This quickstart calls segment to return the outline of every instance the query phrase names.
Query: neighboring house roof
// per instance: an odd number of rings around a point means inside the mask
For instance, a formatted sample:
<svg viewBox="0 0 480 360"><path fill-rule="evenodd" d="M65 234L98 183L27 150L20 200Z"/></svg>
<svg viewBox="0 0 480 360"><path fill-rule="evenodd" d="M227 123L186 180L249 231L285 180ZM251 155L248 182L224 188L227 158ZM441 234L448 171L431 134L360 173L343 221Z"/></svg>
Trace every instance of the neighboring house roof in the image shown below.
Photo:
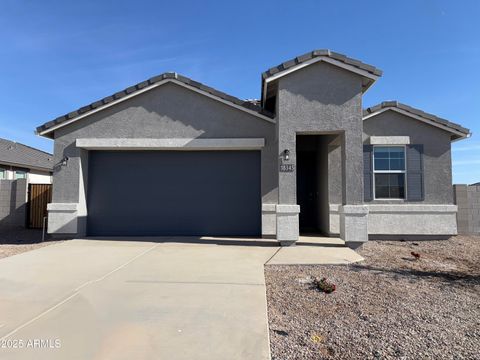
<svg viewBox="0 0 480 360"><path fill-rule="evenodd" d="M480 186L480 182L478 182L476 183L470 184L470 186Z"/></svg>
<svg viewBox="0 0 480 360"><path fill-rule="evenodd" d="M390 110L400 113L409 117L426 123L452 133L452 141L471 136L470 130L459 125L442 118L440 118L434 115L398 102L399 101L385 101L377 105L368 108L363 111L363 120L366 120L384 112Z"/></svg>
<svg viewBox="0 0 480 360"><path fill-rule="evenodd" d="M294 58L279 65L269 69L262 74L262 103L265 103L266 98L270 96L271 91L268 90L268 83L272 82L278 78L320 61L323 61L358 74L364 77L363 88L364 92L384 73L379 69L373 66L339 53L337 53L328 49L321 49L319 50L315 50Z"/></svg>
<svg viewBox="0 0 480 360"><path fill-rule="evenodd" d="M52 171L53 167L53 158L52 154L45 152L23 144L0 138L0 164L8 165L26 168L39 169L48 171Z"/></svg>
<svg viewBox="0 0 480 360"><path fill-rule="evenodd" d="M208 96L255 115L269 121L274 122L273 115L264 110L261 106L251 101L240 99L222 92L186 77L176 73L164 73L129 87L123 90L87 105L69 113L61 116L36 128L36 133L42 135L46 135L59 127L67 125L76 120L84 117L117 103L166 83L171 82L187 87Z"/></svg>

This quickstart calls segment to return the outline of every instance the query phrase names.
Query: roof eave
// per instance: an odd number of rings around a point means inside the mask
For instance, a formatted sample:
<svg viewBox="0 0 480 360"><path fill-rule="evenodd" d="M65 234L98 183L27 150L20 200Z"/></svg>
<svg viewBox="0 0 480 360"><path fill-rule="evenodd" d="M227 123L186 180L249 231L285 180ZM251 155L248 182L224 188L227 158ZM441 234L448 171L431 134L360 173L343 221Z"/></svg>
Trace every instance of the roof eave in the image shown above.
<svg viewBox="0 0 480 360"><path fill-rule="evenodd" d="M47 168L39 166L33 166L31 165L14 162L4 161L5 160L0 160L0 164L5 165L21 168L35 170L48 172L52 172L53 174L53 165L52 168Z"/></svg>
<svg viewBox="0 0 480 360"><path fill-rule="evenodd" d="M473 135L471 134L473 133L469 132L461 136L459 135L452 135L451 140L451 142L454 142L469 138Z"/></svg>
<svg viewBox="0 0 480 360"><path fill-rule="evenodd" d="M35 134L52 139L54 136L53 132L58 129L108 108L114 105L151 90L167 83L171 82L184 87L233 107L269 122L275 123L274 119L255 110L244 106L209 92L207 87L201 84L197 87L189 84L179 79L185 78L175 73L175 77L168 76L160 81L154 82L137 91L132 91L131 93L103 104L97 107L79 114L76 111L58 119L63 118L61 121L55 120L46 123L36 128ZM63 119L66 117L71 119ZM228 95L224 94L226 98Z"/></svg>
<svg viewBox="0 0 480 360"><path fill-rule="evenodd" d="M363 77L362 92L365 93L382 75L382 71L373 67L368 65L370 67L375 70L369 71L341 61L328 56L316 56L310 59L288 67L284 66L285 70L280 70L273 74L269 74L276 68L273 68L262 74L262 106L266 99L266 95L268 84L282 77L306 67L322 61L354 73Z"/></svg>
<svg viewBox="0 0 480 360"><path fill-rule="evenodd" d="M404 109L394 106L387 106L383 107L382 104L365 109L363 117L363 121L367 120L383 113L387 111L394 111L408 117L421 121L430 125L451 133L451 141L458 141L467 138L471 136L470 130L465 128L461 127L461 129L451 127L445 124L437 122L436 121L419 115L414 113L411 113ZM371 111L376 108L378 109Z"/></svg>
<svg viewBox="0 0 480 360"><path fill-rule="evenodd" d="M39 131L39 128L37 128L34 132L35 135L50 139L54 139L54 131L49 132L43 131L44 132Z"/></svg>

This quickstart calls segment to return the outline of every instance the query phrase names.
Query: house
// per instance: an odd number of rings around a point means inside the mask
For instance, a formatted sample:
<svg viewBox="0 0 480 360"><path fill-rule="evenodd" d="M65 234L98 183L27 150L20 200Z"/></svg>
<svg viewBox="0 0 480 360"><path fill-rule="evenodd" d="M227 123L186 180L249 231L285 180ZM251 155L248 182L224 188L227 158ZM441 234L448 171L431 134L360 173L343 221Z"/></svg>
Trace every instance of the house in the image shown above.
<svg viewBox="0 0 480 360"><path fill-rule="evenodd" d="M0 229L15 227L41 227L42 222L42 218L50 192L51 185L47 185L52 183L53 163L53 155L23 144L0 138ZM47 193L40 195L37 188L41 188ZM44 202L45 206L41 206Z"/></svg>
<svg viewBox="0 0 480 360"><path fill-rule="evenodd" d="M39 126L36 133L55 140L55 163L62 164L54 172L53 202L49 206L49 233L65 236L166 235L254 236L275 237L283 246L295 243L301 233L322 233L341 237L351 247L359 246L371 236L449 236L457 232L451 180L451 142L470 136L469 130L435 116L396 102L386 102L362 111L362 96L383 74L378 68L328 50L318 50L303 55L272 68L261 74L261 101L244 101L175 73L166 73L135 85Z"/></svg>
<svg viewBox="0 0 480 360"><path fill-rule="evenodd" d="M27 183L36 184L50 184L52 181L53 165L53 155L48 153L23 144L0 138L0 180L7 180L26 179Z"/></svg>

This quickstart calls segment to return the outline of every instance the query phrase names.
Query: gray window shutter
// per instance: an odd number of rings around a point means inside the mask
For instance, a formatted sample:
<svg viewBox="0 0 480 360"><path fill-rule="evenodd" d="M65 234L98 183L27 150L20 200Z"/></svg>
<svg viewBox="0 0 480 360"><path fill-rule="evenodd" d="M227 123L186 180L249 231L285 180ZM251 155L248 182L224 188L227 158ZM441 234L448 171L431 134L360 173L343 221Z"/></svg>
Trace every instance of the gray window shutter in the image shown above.
<svg viewBox="0 0 480 360"><path fill-rule="evenodd" d="M373 145L363 145L363 152L364 174L364 201L373 201L373 170L372 157Z"/></svg>
<svg viewBox="0 0 480 360"><path fill-rule="evenodd" d="M406 156L407 168L406 167L407 175L407 201L424 201L424 186L423 163L423 145L407 145L407 152Z"/></svg>

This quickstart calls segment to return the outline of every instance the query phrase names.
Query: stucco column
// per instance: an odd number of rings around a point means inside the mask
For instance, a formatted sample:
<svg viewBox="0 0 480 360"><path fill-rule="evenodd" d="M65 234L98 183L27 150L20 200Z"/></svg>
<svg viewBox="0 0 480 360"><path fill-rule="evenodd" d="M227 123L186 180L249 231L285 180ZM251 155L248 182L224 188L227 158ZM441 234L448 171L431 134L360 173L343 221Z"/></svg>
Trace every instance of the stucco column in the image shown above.
<svg viewBox="0 0 480 360"><path fill-rule="evenodd" d="M278 204L276 207L276 217L277 221L276 225L277 235L277 240L280 242L281 246L289 246L294 244L298 240L299 234L299 218L300 206L292 204Z"/></svg>
<svg viewBox="0 0 480 360"><path fill-rule="evenodd" d="M343 204L354 205L359 204L363 204L363 151L362 132L360 128L356 130L346 130L343 135L342 148L342 164L343 170L342 174L343 178L342 180L343 186L342 190L343 194Z"/></svg>
<svg viewBox="0 0 480 360"><path fill-rule="evenodd" d="M279 203L276 208L276 237L282 246L286 246L295 244L299 237L299 219L300 207L297 203L296 194L296 131L281 131L284 124L279 124L279 130L278 166L276 170L279 172ZM288 160L285 159L285 152L287 149L289 153Z"/></svg>
<svg viewBox="0 0 480 360"><path fill-rule="evenodd" d="M276 170L279 175L278 179L279 183L279 204L296 204L296 139L296 135L295 131L290 131L289 133L283 134L279 137L278 152L278 165ZM281 169L281 165L293 165L292 171L285 171ZM285 161L285 151L289 150L289 159Z"/></svg>
<svg viewBox="0 0 480 360"><path fill-rule="evenodd" d="M343 205L339 208L340 222L340 236L345 242L345 244L351 248L357 248L367 241L368 241L368 206L364 205Z"/></svg>
<svg viewBox="0 0 480 360"><path fill-rule="evenodd" d="M357 129L359 131L353 131L349 130L345 131L342 146L343 188L343 205L339 208L340 222L340 237L345 241L346 245L352 248L356 248L360 246L368 240L368 206L363 205L363 151L362 132Z"/></svg>
<svg viewBox="0 0 480 360"><path fill-rule="evenodd" d="M48 233L61 237L74 237L79 235L79 225L81 229L80 234L84 233L86 221L79 223L79 215L82 219L86 219L86 204L84 186L86 175L82 170L88 167L86 161L88 155L86 151L76 148L74 143L69 144L68 146L56 141L55 145L54 158L53 185L52 203L48 205Z"/></svg>

